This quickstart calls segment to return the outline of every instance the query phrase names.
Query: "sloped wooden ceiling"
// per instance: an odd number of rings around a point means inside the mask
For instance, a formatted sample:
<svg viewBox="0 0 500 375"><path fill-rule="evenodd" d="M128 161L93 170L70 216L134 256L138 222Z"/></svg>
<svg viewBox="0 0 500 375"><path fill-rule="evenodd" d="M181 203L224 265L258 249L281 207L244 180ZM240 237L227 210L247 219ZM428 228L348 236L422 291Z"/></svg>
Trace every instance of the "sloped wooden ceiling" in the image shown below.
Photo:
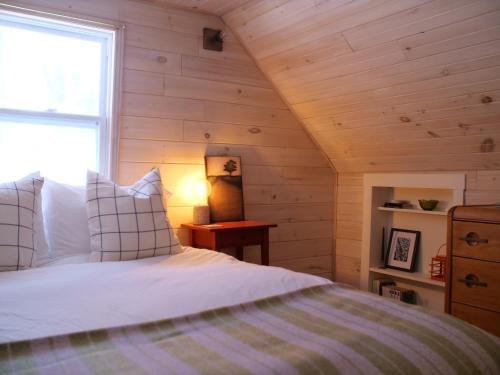
<svg viewBox="0 0 500 375"><path fill-rule="evenodd" d="M224 20L239 37L326 153L338 171L472 169L499 169L500 163L500 0L417 0L349 1L345 0L317 1L253 1L223 16Z"/></svg>
<svg viewBox="0 0 500 375"><path fill-rule="evenodd" d="M466 169L500 169L500 0L494 0L329 0L256 0L243 2L231 1L200 0L187 3L198 3L198 7L222 15L223 20L241 40L254 58L339 171L461 170ZM160 0L172 3L176 0Z"/></svg>

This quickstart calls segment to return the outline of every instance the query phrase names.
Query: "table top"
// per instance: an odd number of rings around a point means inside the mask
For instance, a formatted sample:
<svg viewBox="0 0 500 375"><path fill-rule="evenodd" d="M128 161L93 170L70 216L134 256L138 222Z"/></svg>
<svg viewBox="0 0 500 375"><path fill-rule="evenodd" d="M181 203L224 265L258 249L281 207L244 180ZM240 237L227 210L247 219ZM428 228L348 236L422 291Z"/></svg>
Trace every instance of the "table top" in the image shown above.
<svg viewBox="0 0 500 375"><path fill-rule="evenodd" d="M238 229L255 228L266 228L277 227L277 224L262 221L246 220L244 221L220 222L203 225L185 224L181 224L181 227L190 229L194 230L212 232L232 230Z"/></svg>

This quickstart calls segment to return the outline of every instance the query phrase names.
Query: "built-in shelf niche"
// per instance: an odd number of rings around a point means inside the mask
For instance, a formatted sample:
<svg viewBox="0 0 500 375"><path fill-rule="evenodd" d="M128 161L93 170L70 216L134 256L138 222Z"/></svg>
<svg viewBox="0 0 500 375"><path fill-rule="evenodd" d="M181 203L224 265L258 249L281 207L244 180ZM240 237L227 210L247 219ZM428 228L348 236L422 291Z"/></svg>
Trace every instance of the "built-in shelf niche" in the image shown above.
<svg viewBox="0 0 500 375"><path fill-rule="evenodd" d="M429 274L429 266L432 257L436 255L439 247L446 243L447 223L447 212L451 207L463 204L463 198L465 183L465 174L366 174L364 178L363 227L363 237L361 267L361 287L365 290L371 290L373 280L380 278L392 278L401 286L413 289L418 293L417 303L433 310L444 311L444 282L432 280ZM384 252L387 250L391 228L397 228L421 231L419 251L417 256L416 271L412 273L387 268L383 268L384 262L382 256L382 228L385 228L385 239ZM424 211L419 207L418 199L436 199L440 201L435 211ZM385 202L395 199L410 201L411 208L400 209L383 207ZM440 253L445 255L445 246Z"/></svg>

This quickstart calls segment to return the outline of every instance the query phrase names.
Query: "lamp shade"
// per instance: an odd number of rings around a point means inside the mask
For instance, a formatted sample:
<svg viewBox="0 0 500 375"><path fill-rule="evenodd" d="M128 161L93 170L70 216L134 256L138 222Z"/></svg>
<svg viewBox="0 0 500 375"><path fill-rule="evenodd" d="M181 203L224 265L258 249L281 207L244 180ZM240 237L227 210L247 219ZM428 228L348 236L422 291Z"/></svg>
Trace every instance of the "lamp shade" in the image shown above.
<svg viewBox="0 0 500 375"><path fill-rule="evenodd" d="M209 206L207 205L195 205L193 208L193 224L196 225L200 225L209 224L210 222L210 215Z"/></svg>

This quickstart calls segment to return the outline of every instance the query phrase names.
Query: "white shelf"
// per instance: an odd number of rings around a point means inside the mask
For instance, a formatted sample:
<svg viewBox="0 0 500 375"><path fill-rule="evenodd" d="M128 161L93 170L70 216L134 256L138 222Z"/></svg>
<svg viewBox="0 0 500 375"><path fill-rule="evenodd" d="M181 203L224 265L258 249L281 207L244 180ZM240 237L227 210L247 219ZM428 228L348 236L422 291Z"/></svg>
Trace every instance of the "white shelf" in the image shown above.
<svg viewBox="0 0 500 375"><path fill-rule="evenodd" d="M435 311L444 311L445 289L445 282L432 280L429 273L429 265L440 247L447 239L447 216L450 207L463 204L465 181L465 174L461 173L377 173L363 175L363 216L360 282L361 288L367 291L371 291L374 279L383 277L392 278L401 286L414 290L417 295L417 304ZM393 228L399 228L417 231L421 233L415 261L415 268L417 272L412 273L389 268L379 268L383 233L386 248L387 240ZM436 211L426 211L421 209L418 203L419 199L433 199L441 202ZM384 207L384 203L392 200L400 200L407 201L412 206L400 209L396 208Z"/></svg>
<svg viewBox="0 0 500 375"><path fill-rule="evenodd" d="M392 276L396 278L414 281L425 284L432 285L444 288L445 287L445 283L441 281L432 280L432 279L425 277L420 274L416 273L411 273L397 270L388 268L370 267L370 272Z"/></svg>
<svg viewBox="0 0 500 375"><path fill-rule="evenodd" d="M377 210L381 211L398 212L408 213L415 214L434 215L443 216L447 216L449 212L445 211L430 211L415 209L401 209L397 208L381 207L377 207Z"/></svg>

